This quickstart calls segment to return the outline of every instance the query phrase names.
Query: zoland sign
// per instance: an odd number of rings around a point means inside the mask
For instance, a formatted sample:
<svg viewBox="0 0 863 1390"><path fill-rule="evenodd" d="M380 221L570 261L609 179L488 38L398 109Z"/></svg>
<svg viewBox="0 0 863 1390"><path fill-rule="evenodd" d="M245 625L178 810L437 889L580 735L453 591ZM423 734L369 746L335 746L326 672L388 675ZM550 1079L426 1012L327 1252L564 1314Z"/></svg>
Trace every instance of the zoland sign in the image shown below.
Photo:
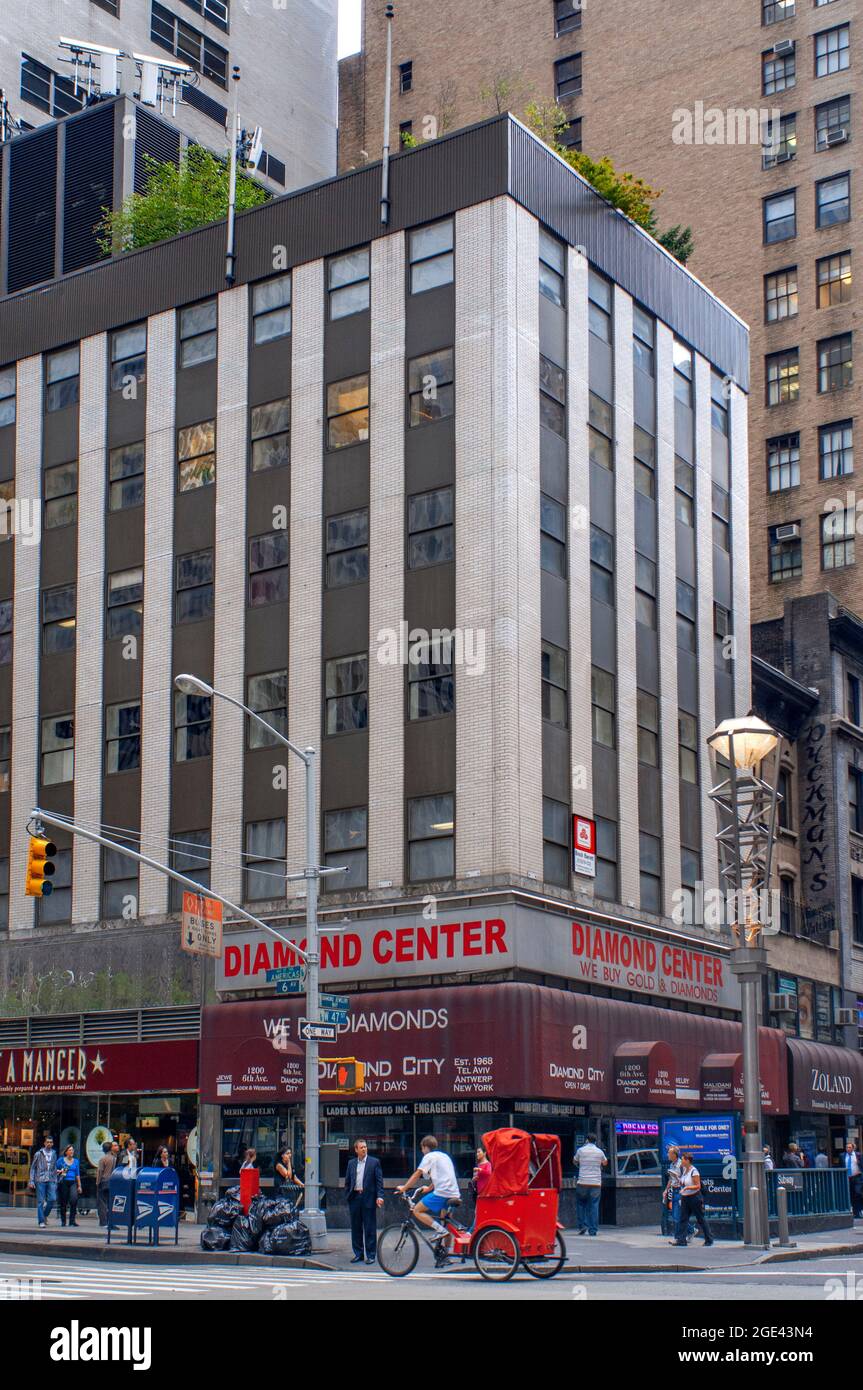
<svg viewBox="0 0 863 1390"><path fill-rule="evenodd" d="M729 1009L739 1008L739 988L729 969L727 954L687 941L664 941L644 933L514 905L481 917L464 915L435 921L413 914L361 921L337 933L321 935L321 974L326 983L499 970L510 967L651 995ZM223 992L267 987L266 971L299 963L290 946L262 932L239 932L226 935L223 956L217 964L216 988ZM299 930L293 938L303 948L306 936Z"/></svg>
<svg viewBox="0 0 863 1390"><path fill-rule="evenodd" d="M804 1114L822 1112L859 1115L863 1110L863 1056L855 1050L790 1038L788 1044L791 1066L793 1109Z"/></svg>
<svg viewBox="0 0 863 1390"><path fill-rule="evenodd" d="M197 1089L198 1044L193 1039L147 1043L50 1046L0 1049L0 1094L17 1094L133 1092L150 1092Z"/></svg>
<svg viewBox="0 0 863 1390"><path fill-rule="evenodd" d="M362 1101L490 1098L515 1095L573 1103L588 1101L703 1108L700 1080L703 1060L712 1053L740 1051L740 1026L728 1021L521 983L387 990L354 996L350 1017L339 1029L336 1043L321 1045L321 1077L331 1076L335 1058L351 1054L364 1063L367 1079ZM296 1044L304 1002L279 998L207 1006L202 1018L201 1097L204 1102L228 1104L276 1104L303 1098L304 1058L301 1046L294 1052L275 1051L273 1040L283 1035ZM762 1028L762 1086L765 1111L786 1113L787 1087L784 1033Z"/></svg>

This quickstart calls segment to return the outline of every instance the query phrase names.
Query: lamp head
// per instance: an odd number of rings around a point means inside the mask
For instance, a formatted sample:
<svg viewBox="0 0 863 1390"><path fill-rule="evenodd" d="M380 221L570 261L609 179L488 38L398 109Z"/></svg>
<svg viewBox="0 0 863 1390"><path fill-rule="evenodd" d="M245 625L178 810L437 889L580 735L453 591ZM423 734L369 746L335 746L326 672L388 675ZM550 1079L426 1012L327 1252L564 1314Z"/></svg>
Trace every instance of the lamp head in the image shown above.
<svg viewBox="0 0 863 1390"><path fill-rule="evenodd" d="M749 716L724 720L707 740L718 756L733 762L738 769L752 769L775 749L779 741L779 735L767 724L756 716Z"/></svg>
<svg viewBox="0 0 863 1390"><path fill-rule="evenodd" d="M174 686L183 694L212 696L214 692L213 687L198 677L190 674L178 674L174 680Z"/></svg>

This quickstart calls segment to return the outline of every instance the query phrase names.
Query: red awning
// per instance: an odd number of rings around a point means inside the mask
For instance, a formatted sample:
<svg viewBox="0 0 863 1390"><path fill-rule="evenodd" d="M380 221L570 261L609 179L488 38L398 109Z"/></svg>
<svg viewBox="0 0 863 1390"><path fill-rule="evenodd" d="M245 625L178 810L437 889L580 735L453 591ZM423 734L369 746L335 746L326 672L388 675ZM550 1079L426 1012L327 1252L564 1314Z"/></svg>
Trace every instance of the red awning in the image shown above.
<svg viewBox="0 0 863 1390"><path fill-rule="evenodd" d="M614 1052L614 1069L615 1099L623 1103L674 1104L676 1065L674 1052L667 1042L657 1039L652 1041L630 1041L619 1043Z"/></svg>
<svg viewBox="0 0 863 1390"><path fill-rule="evenodd" d="M792 1110L804 1113L860 1114L863 1110L863 1056L854 1050L790 1037L787 1041L790 1070Z"/></svg>
<svg viewBox="0 0 863 1390"><path fill-rule="evenodd" d="M701 1092L703 1101L706 1106L714 1105L725 1107L742 1102L742 1052L716 1052L704 1057L701 1067Z"/></svg>

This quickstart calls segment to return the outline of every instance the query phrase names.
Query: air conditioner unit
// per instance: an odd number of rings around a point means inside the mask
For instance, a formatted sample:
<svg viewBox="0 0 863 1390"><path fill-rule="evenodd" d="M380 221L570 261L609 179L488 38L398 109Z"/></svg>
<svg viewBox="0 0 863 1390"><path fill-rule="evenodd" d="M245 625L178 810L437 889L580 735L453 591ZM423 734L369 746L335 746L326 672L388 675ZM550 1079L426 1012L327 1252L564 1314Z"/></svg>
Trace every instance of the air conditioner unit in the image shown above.
<svg viewBox="0 0 863 1390"><path fill-rule="evenodd" d="M795 48L795 44L793 40L783 39L774 44L772 50L775 55L780 56L784 56L793 53Z"/></svg>
<svg viewBox="0 0 863 1390"><path fill-rule="evenodd" d="M775 532L775 538L777 542L781 542L795 540L800 538L800 527L799 523L790 523L777 526Z"/></svg>
<svg viewBox="0 0 863 1390"><path fill-rule="evenodd" d="M774 1014L796 1014L798 1007L796 995L785 993L772 994L772 992L769 996L769 1011Z"/></svg>
<svg viewBox="0 0 863 1390"><path fill-rule="evenodd" d="M836 1008L834 1019L835 1026L840 1027L854 1025L857 1021L857 1017L856 1010L849 1008Z"/></svg>
<svg viewBox="0 0 863 1390"><path fill-rule="evenodd" d="M846 128L840 127L834 127L826 130L824 137L824 143L827 147L841 144L847 142L848 138L848 132Z"/></svg>
<svg viewBox="0 0 863 1390"><path fill-rule="evenodd" d="M786 162L793 158L794 156L793 152L787 150L778 153L775 157L775 164Z"/></svg>

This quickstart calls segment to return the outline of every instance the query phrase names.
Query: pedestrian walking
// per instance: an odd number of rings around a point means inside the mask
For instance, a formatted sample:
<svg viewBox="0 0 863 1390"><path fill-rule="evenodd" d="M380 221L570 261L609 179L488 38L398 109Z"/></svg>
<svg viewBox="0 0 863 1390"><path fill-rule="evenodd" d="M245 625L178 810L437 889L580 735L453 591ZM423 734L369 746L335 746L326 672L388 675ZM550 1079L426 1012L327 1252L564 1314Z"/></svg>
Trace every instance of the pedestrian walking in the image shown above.
<svg viewBox="0 0 863 1390"><path fill-rule="evenodd" d="M173 1167L172 1163L170 1153L167 1147L162 1144L157 1151L154 1162L154 1166L159 1167Z"/></svg>
<svg viewBox="0 0 863 1390"><path fill-rule="evenodd" d="M122 1171L123 1176L129 1179L133 1179L137 1173L140 1162L140 1158L135 1139L127 1138L116 1165L117 1169Z"/></svg>
<svg viewBox="0 0 863 1390"><path fill-rule="evenodd" d="M607 1157L596 1142L596 1135L590 1132L585 1143L575 1152L574 1161L577 1167L576 1199L577 1211L578 1234L587 1234L592 1237L597 1236L598 1230L602 1175L602 1168L607 1166Z"/></svg>
<svg viewBox="0 0 863 1390"><path fill-rule="evenodd" d="M43 1145L33 1158L30 1171L29 1188L35 1191L37 1200L37 1218L39 1228L44 1227L57 1199L57 1156L54 1149L52 1136L46 1134L43 1138Z"/></svg>
<svg viewBox="0 0 863 1390"><path fill-rule="evenodd" d="M667 1152L666 1184L662 1194L661 1221L661 1235L665 1237L676 1234L679 1217L680 1193L680 1182L682 1167L678 1147L669 1146Z"/></svg>
<svg viewBox="0 0 863 1390"><path fill-rule="evenodd" d="M77 1226L77 1205L81 1192L80 1163L75 1154L74 1146L70 1144L65 1149L57 1164L58 1200L61 1226L66 1226L68 1213L68 1226L73 1227Z"/></svg>
<svg viewBox="0 0 863 1390"><path fill-rule="evenodd" d="M287 1147L281 1151L280 1157L275 1166L277 1180L276 1187L277 1194L285 1199L291 1201L298 1209L300 1204L305 1186L293 1169L292 1150Z"/></svg>
<svg viewBox="0 0 863 1390"><path fill-rule="evenodd" d="M108 1223L109 1191L110 1178L115 1168L120 1147L115 1142L107 1141L102 1144L102 1155L97 1166L96 1179L96 1192L98 1217L100 1226L105 1227Z"/></svg>
<svg viewBox="0 0 863 1390"><path fill-rule="evenodd" d="M800 1153L798 1145L793 1141L788 1143L787 1147L782 1158L782 1166L788 1168L802 1169L804 1165Z"/></svg>
<svg viewBox="0 0 863 1390"><path fill-rule="evenodd" d="M763 1148L763 1161L764 1171L767 1172L773 1171L775 1166L770 1150L769 1146L765 1145Z"/></svg>
<svg viewBox="0 0 863 1390"><path fill-rule="evenodd" d="M854 1219L863 1219L863 1169L857 1147L853 1141L849 1140L846 1145L845 1157L845 1165L848 1175L851 1200Z"/></svg>
<svg viewBox="0 0 863 1390"><path fill-rule="evenodd" d="M706 1216L699 1172L694 1166L691 1153L683 1153L681 1157L680 1212L676 1238L671 1244L685 1247L687 1243L687 1228L692 1217L702 1231L705 1246L713 1246L713 1237Z"/></svg>
<svg viewBox="0 0 863 1390"><path fill-rule="evenodd" d="M355 1143L355 1156L348 1161L345 1179L345 1188L351 1225L351 1237L353 1252L352 1263L374 1264L376 1257L377 1210L384 1206L384 1187L381 1163L376 1157L369 1155L367 1141L359 1138Z"/></svg>

